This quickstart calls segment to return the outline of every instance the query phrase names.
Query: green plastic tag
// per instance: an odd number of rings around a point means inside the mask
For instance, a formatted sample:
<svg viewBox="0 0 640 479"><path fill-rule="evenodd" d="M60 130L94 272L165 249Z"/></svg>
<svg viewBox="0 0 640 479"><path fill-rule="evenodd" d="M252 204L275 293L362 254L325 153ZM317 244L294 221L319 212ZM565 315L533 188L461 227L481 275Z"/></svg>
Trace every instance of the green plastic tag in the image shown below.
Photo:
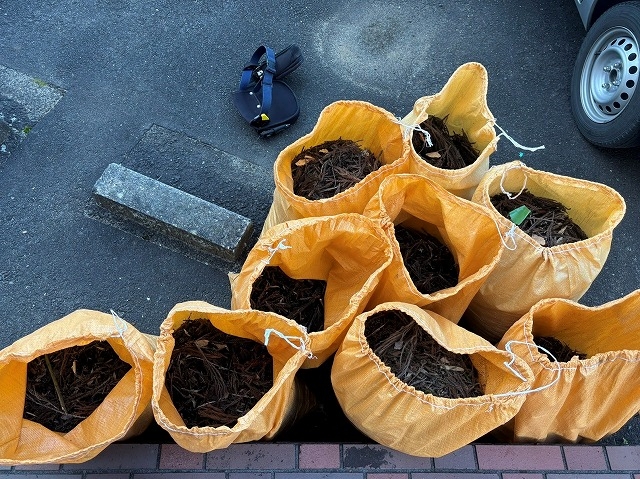
<svg viewBox="0 0 640 479"><path fill-rule="evenodd" d="M527 206L523 205L513 210L509 214L510 218L513 223L519 226L529 215L531 211Z"/></svg>

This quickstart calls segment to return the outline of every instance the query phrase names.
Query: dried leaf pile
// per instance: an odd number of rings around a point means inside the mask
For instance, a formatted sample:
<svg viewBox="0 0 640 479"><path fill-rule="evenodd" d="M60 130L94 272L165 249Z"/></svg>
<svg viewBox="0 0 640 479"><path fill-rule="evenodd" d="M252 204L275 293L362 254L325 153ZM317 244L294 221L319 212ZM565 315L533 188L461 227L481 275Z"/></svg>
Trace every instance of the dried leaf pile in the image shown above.
<svg viewBox="0 0 640 479"><path fill-rule="evenodd" d="M371 349L391 370L400 380L424 392L435 396L454 399L481 396L483 392L478 380L477 372L468 356L454 353L441 346L408 315L402 311L390 310L376 313L367 318L365 325L365 335Z"/></svg>
<svg viewBox="0 0 640 479"><path fill-rule="evenodd" d="M252 309L277 313L290 319L305 327L309 333L320 331L324 329L324 300L326 288L326 281L309 279L294 279L285 274L279 266L267 266L253 284L250 299L250 305Z"/></svg>
<svg viewBox="0 0 640 479"><path fill-rule="evenodd" d="M187 427L216 427L225 426L232 427L238 419L252 409L273 385L273 361L265 346L252 340L229 335L215 328L208 320L203 319L187 320L174 332L175 345L165 377L165 384L173 403Z"/></svg>
<svg viewBox="0 0 640 479"><path fill-rule="evenodd" d="M416 288L423 294L430 294L454 286L458 283L459 268L450 250L436 238L425 232L418 231L398 225L395 228L395 236L399 244L404 264Z"/></svg>
<svg viewBox="0 0 640 479"><path fill-rule="evenodd" d="M558 201L548 198L536 196L526 189L516 197L511 199L506 194L502 193L492 196L490 200L495 209L505 218L510 219L509 213L521 206L525 206L532 212L518 227L543 246L548 247L580 241L588 238L585 232L569 217L568 208Z"/></svg>
<svg viewBox="0 0 640 479"><path fill-rule="evenodd" d="M361 148L356 141L339 139L327 141L319 145L303 150L293 158L291 165L294 194L313 200L330 198L352 187L364 179L367 175L383 166L381 162L370 150Z"/></svg>
<svg viewBox="0 0 640 479"><path fill-rule="evenodd" d="M558 339L550 336L543 337L535 337L534 340L535 344L547 350L555 357L558 362L569 362L575 355L581 360L588 358L586 354L574 350L565 343ZM546 354L543 350L539 350L542 354Z"/></svg>
<svg viewBox="0 0 640 479"><path fill-rule="evenodd" d="M27 386L23 417L38 423L53 431L64 433L69 432L90 415L104 400L108 394L131 368L129 364L121 360L107 341L95 341L86 345L67 348L35 358L27 364Z"/></svg>
<svg viewBox="0 0 640 479"><path fill-rule="evenodd" d="M412 144L417 154L430 164L438 168L453 170L463 168L472 164L478 159L479 153L474 147L464 130L460 134L449 132L446 122L448 117L441 118L434 116L430 116L420 124L420 128L430 134L428 135L418 129L414 130L412 137Z"/></svg>

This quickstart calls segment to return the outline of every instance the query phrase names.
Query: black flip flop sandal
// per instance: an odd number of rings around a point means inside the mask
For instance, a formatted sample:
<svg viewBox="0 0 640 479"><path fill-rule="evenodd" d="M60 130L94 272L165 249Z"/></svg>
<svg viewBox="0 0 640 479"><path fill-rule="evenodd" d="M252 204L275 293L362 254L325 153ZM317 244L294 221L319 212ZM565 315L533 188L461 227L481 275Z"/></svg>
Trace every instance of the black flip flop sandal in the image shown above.
<svg viewBox="0 0 640 479"><path fill-rule="evenodd" d="M274 80L280 80L298 68L304 60L304 58L300 49L297 45L292 44L275 54L275 69ZM265 60L255 67L252 76L252 81L259 81L262 77L267 65Z"/></svg>
<svg viewBox="0 0 640 479"><path fill-rule="evenodd" d="M255 52L243 70L238 90L234 92L233 99L235 106L246 121L263 137L268 137L285 129L295 122L299 115L299 108L296 96L289 86L278 80L274 80L276 62L273 50L265 46L261 46ZM266 56L266 67L259 81L252 81L253 72L263 56Z"/></svg>

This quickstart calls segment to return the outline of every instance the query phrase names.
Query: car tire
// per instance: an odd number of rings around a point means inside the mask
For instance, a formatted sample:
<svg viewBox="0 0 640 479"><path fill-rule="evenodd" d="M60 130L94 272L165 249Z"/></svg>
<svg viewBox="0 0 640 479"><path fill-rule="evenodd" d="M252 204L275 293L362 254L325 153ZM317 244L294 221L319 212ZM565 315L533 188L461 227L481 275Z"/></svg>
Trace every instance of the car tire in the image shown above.
<svg viewBox="0 0 640 479"><path fill-rule="evenodd" d="M628 1L613 6L597 19L587 33L581 47L574 67L571 84L571 109L576 125L583 136L594 145L611 148L626 148L640 145L640 85L638 85L640 73L640 1Z"/></svg>

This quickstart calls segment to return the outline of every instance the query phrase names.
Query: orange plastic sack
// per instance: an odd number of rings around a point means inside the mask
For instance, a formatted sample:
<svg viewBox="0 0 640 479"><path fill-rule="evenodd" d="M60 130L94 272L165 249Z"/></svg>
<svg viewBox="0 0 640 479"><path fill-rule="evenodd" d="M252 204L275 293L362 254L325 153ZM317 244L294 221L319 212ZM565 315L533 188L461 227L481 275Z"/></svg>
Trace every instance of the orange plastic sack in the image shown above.
<svg viewBox="0 0 640 479"><path fill-rule="evenodd" d="M142 433L153 419L150 406L152 387L153 344L154 339L139 332L130 324L115 315L87 310L79 310L53 322L20 339L0 352L0 396L3 400L0 416L0 464L80 463L91 459L113 442ZM93 413L68 433L55 432L38 423L23 418L27 379L27 363L35 358L64 349L103 340L108 342L122 361L132 365L130 369Z"/></svg>
<svg viewBox="0 0 640 479"><path fill-rule="evenodd" d="M321 113L313 130L287 147L278 155L274 165L274 178L275 186L273 203L265 222L263 232L275 225L288 220L310 217L334 215L342 213L361 213L369 200L374 195L383 179L390 174L408 172L408 145L403 139L402 130L396 118L384 109L363 101L338 101L326 107ZM311 200L294 194L291 162L303 149L319 145L326 141L341 139L357 141L361 148L368 149L384 163L382 167L368 175L356 185L330 198L315 200Z"/></svg>
<svg viewBox="0 0 640 479"><path fill-rule="evenodd" d="M502 253L503 245L490 214L485 208L454 195L426 178L415 175L393 175L384 180L379 191L366 208L365 214L379 222L388 236L393 249L393 260L386 269L369 303L369 308L388 301L398 301L417 305L435 312L457 323L486 278L497 265ZM459 268L459 279L456 285L431 294L423 294L416 287L403 261L399 244L395 237L395 225L400 225L419 231L425 231L445 244L452 253Z"/></svg>
<svg viewBox="0 0 640 479"><path fill-rule="evenodd" d="M294 419L299 410L300 397L294 381L296 372L308 354L308 337L295 323L273 314L259 311L231 311L198 301L177 304L162 323L153 365L153 394L151 403L156 422L169 433L178 445L192 452L202 453L224 448L232 444L272 438ZM165 385L165 376L169 366L175 342L173 332L188 319L207 319L218 329L227 334L253 340L267 345L268 350L273 359L273 387L232 427L187 427L176 409Z"/></svg>
<svg viewBox="0 0 640 479"><path fill-rule="evenodd" d="M534 378L525 362L511 354L496 348L486 341L435 313L402 303L386 303L358 316L353 323L334 360L331 377L336 396L345 414L358 429L380 444L411 455L427 457L440 457L466 445L510 420L517 412L525 399L524 394ZM484 395L470 398L450 399L427 394L399 380L370 348L365 335L365 324L368 317L377 312L394 309L402 311L410 316L443 347L453 352L468 355L477 371Z"/></svg>
<svg viewBox="0 0 640 479"><path fill-rule="evenodd" d="M358 214L343 214L338 216L310 218L291 221L275 226L265 233L250 252L240 272L232 281L232 309L249 309L252 286L267 265L280 267L289 278L323 280L327 282L324 303L324 330L310 333L311 348L314 358L306 360L304 367L317 367L336 351L353 319L364 310L385 268L389 265L392 255L391 246L383 231L370 219Z"/></svg>
<svg viewBox="0 0 640 479"><path fill-rule="evenodd" d="M563 298L577 301L588 289L604 265L610 250L613 230L623 218L626 207L623 199L614 189L601 184L536 170L528 167L521 162L517 161L492 168L483 179L472 200L488 208L505 243L505 249L498 265L489 276L472 302L466 316L469 329L496 343L512 324L523 316L539 300L549 298ZM526 187L533 195L554 199L568 208L569 216L587 233L588 239L582 241L549 247L543 246L499 213L491 203L490 198L503 190L514 195Z"/></svg>
<svg viewBox="0 0 640 479"><path fill-rule="evenodd" d="M528 395L522 407L508 427L516 441L555 442L597 441L619 429L640 410L640 289L623 298L597 307L587 307L565 299L550 299L541 301L509 329L498 346L503 348L511 342L510 349L525 360L535 375L533 390L540 389ZM534 338L550 336L559 339L575 351L587 354L587 359L580 360L577 355L567 362L555 362L535 346Z"/></svg>
<svg viewBox="0 0 640 479"><path fill-rule="evenodd" d="M488 73L482 64L472 62L461 65L453 74L439 93L421 98L416 101L412 110L402 121L408 135L410 166L409 172L421 175L431 179L456 195L470 199L483 176L489 168L489 156L496 151L498 138L494 128L495 120L487 104ZM461 134L463 130L480 154L475 162L463 168L452 170L435 167L423 159L416 151L411 140L412 131L430 116L435 116L442 119L447 118L446 122L450 133Z"/></svg>

